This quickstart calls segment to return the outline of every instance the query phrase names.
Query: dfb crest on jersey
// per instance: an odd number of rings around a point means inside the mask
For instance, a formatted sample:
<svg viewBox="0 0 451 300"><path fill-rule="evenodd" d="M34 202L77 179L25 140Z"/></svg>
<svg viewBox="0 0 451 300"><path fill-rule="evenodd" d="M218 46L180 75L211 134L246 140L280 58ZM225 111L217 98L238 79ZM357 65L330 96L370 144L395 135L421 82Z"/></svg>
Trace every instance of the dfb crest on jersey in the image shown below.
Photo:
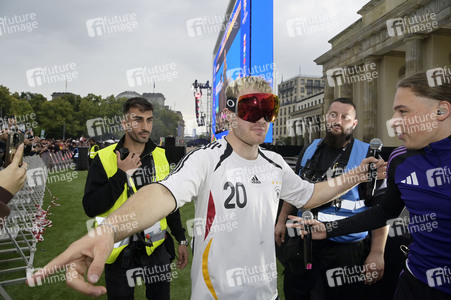
<svg viewBox="0 0 451 300"><path fill-rule="evenodd" d="M276 186L274 189L274 201L277 202L280 198L281 189L280 186Z"/></svg>

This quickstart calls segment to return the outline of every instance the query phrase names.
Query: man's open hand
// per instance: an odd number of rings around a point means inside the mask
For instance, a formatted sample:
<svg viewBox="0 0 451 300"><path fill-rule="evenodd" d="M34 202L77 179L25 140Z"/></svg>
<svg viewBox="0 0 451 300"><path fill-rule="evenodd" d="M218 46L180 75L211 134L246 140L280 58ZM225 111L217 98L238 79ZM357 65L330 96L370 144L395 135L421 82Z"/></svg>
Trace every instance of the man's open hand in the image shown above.
<svg viewBox="0 0 451 300"><path fill-rule="evenodd" d="M67 269L66 273L71 273L66 275L66 282L69 287L88 296L97 297L106 293L106 288L102 286L95 286L100 277L103 272L104 266L106 261L113 249L113 233L98 234L93 237L87 235L71 244L65 251L55 258L43 268L27 279L27 283L31 285L30 280L35 281L39 278L43 279L48 276L52 275L51 270L57 270L66 269L66 266L70 265L72 269ZM87 281L84 279L87 273Z"/></svg>

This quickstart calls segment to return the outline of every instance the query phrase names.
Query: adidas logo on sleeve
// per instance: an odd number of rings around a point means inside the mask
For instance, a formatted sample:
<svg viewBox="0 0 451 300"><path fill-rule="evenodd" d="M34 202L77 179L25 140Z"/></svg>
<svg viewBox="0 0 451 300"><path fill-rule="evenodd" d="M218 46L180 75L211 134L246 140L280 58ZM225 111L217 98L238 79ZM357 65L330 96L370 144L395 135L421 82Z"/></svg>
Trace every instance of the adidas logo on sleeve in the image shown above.
<svg viewBox="0 0 451 300"><path fill-rule="evenodd" d="M416 172L413 172L403 180L400 182L402 183L410 185L414 185L418 186L419 185L417 177Z"/></svg>

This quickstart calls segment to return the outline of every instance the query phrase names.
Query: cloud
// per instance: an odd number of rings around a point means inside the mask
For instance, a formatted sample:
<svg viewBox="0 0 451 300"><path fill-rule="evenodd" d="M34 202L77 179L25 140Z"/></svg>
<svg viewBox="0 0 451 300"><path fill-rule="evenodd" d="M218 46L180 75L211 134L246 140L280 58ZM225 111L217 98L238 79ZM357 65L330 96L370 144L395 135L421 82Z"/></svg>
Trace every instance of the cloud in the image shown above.
<svg viewBox="0 0 451 300"><path fill-rule="evenodd" d="M153 91L152 84L133 88L128 85L126 71L134 68L175 63L178 77L170 82L157 82L155 91L163 93L167 99L166 104L172 106L176 103L176 109L182 111L186 120L194 118L194 103L190 84L197 78L202 83L212 78L213 49L217 38L216 32L195 37L188 35L187 20L204 17L211 18L223 16L230 0L154 0L150 1L132 0L126 2L117 0L79 1L65 1L49 0L43 1L24 0L2 2L2 16L20 16L30 13L37 13L38 28L31 32L21 32L0 36L0 55L4 58L0 64L0 83L8 87L13 92L27 91L40 93L49 98L51 93L65 91L65 82L32 88L27 85L26 70L38 67L76 63L79 77L68 84L68 91L84 96L90 93L106 96L133 89L140 93ZM277 72L287 78L298 74L300 65L302 73L321 75L321 68L312 61L329 49L328 40L359 18L356 13L367 1L357 1L345 0L339 2L322 0L313 2L293 0L274 0L275 13L274 46ZM138 25L137 29L130 32L120 32L94 37L89 36L86 22L91 19L105 17L121 16L135 13ZM290 38L287 28L287 20L296 18L335 15L338 25L329 32L322 31Z"/></svg>

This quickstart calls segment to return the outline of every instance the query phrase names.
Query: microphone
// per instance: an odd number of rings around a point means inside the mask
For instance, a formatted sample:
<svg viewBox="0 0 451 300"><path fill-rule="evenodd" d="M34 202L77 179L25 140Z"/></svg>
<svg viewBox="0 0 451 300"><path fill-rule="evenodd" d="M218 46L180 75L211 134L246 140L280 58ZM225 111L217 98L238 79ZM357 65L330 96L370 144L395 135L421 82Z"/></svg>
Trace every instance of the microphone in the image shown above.
<svg viewBox="0 0 451 300"><path fill-rule="evenodd" d="M307 234L304 238L304 244L303 242L304 248L304 257L305 269L310 270L312 269L312 240L311 229L312 231L311 225L306 225L304 222L304 228L306 232L307 230ZM313 220L313 215L311 211L307 210L302 213L302 219L305 220Z"/></svg>
<svg viewBox="0 0 451 300"><path fill-rule="evenodd" d="M370 180L367 184L367 196L373 196L376 188L377 174L377 168L372 165L374 164L370 164L369 167L369 176ZM371 154L369 154L377 159L381 151L383 145L382 141L378 138L373 138L370 142L370 150Z"/></svg>

